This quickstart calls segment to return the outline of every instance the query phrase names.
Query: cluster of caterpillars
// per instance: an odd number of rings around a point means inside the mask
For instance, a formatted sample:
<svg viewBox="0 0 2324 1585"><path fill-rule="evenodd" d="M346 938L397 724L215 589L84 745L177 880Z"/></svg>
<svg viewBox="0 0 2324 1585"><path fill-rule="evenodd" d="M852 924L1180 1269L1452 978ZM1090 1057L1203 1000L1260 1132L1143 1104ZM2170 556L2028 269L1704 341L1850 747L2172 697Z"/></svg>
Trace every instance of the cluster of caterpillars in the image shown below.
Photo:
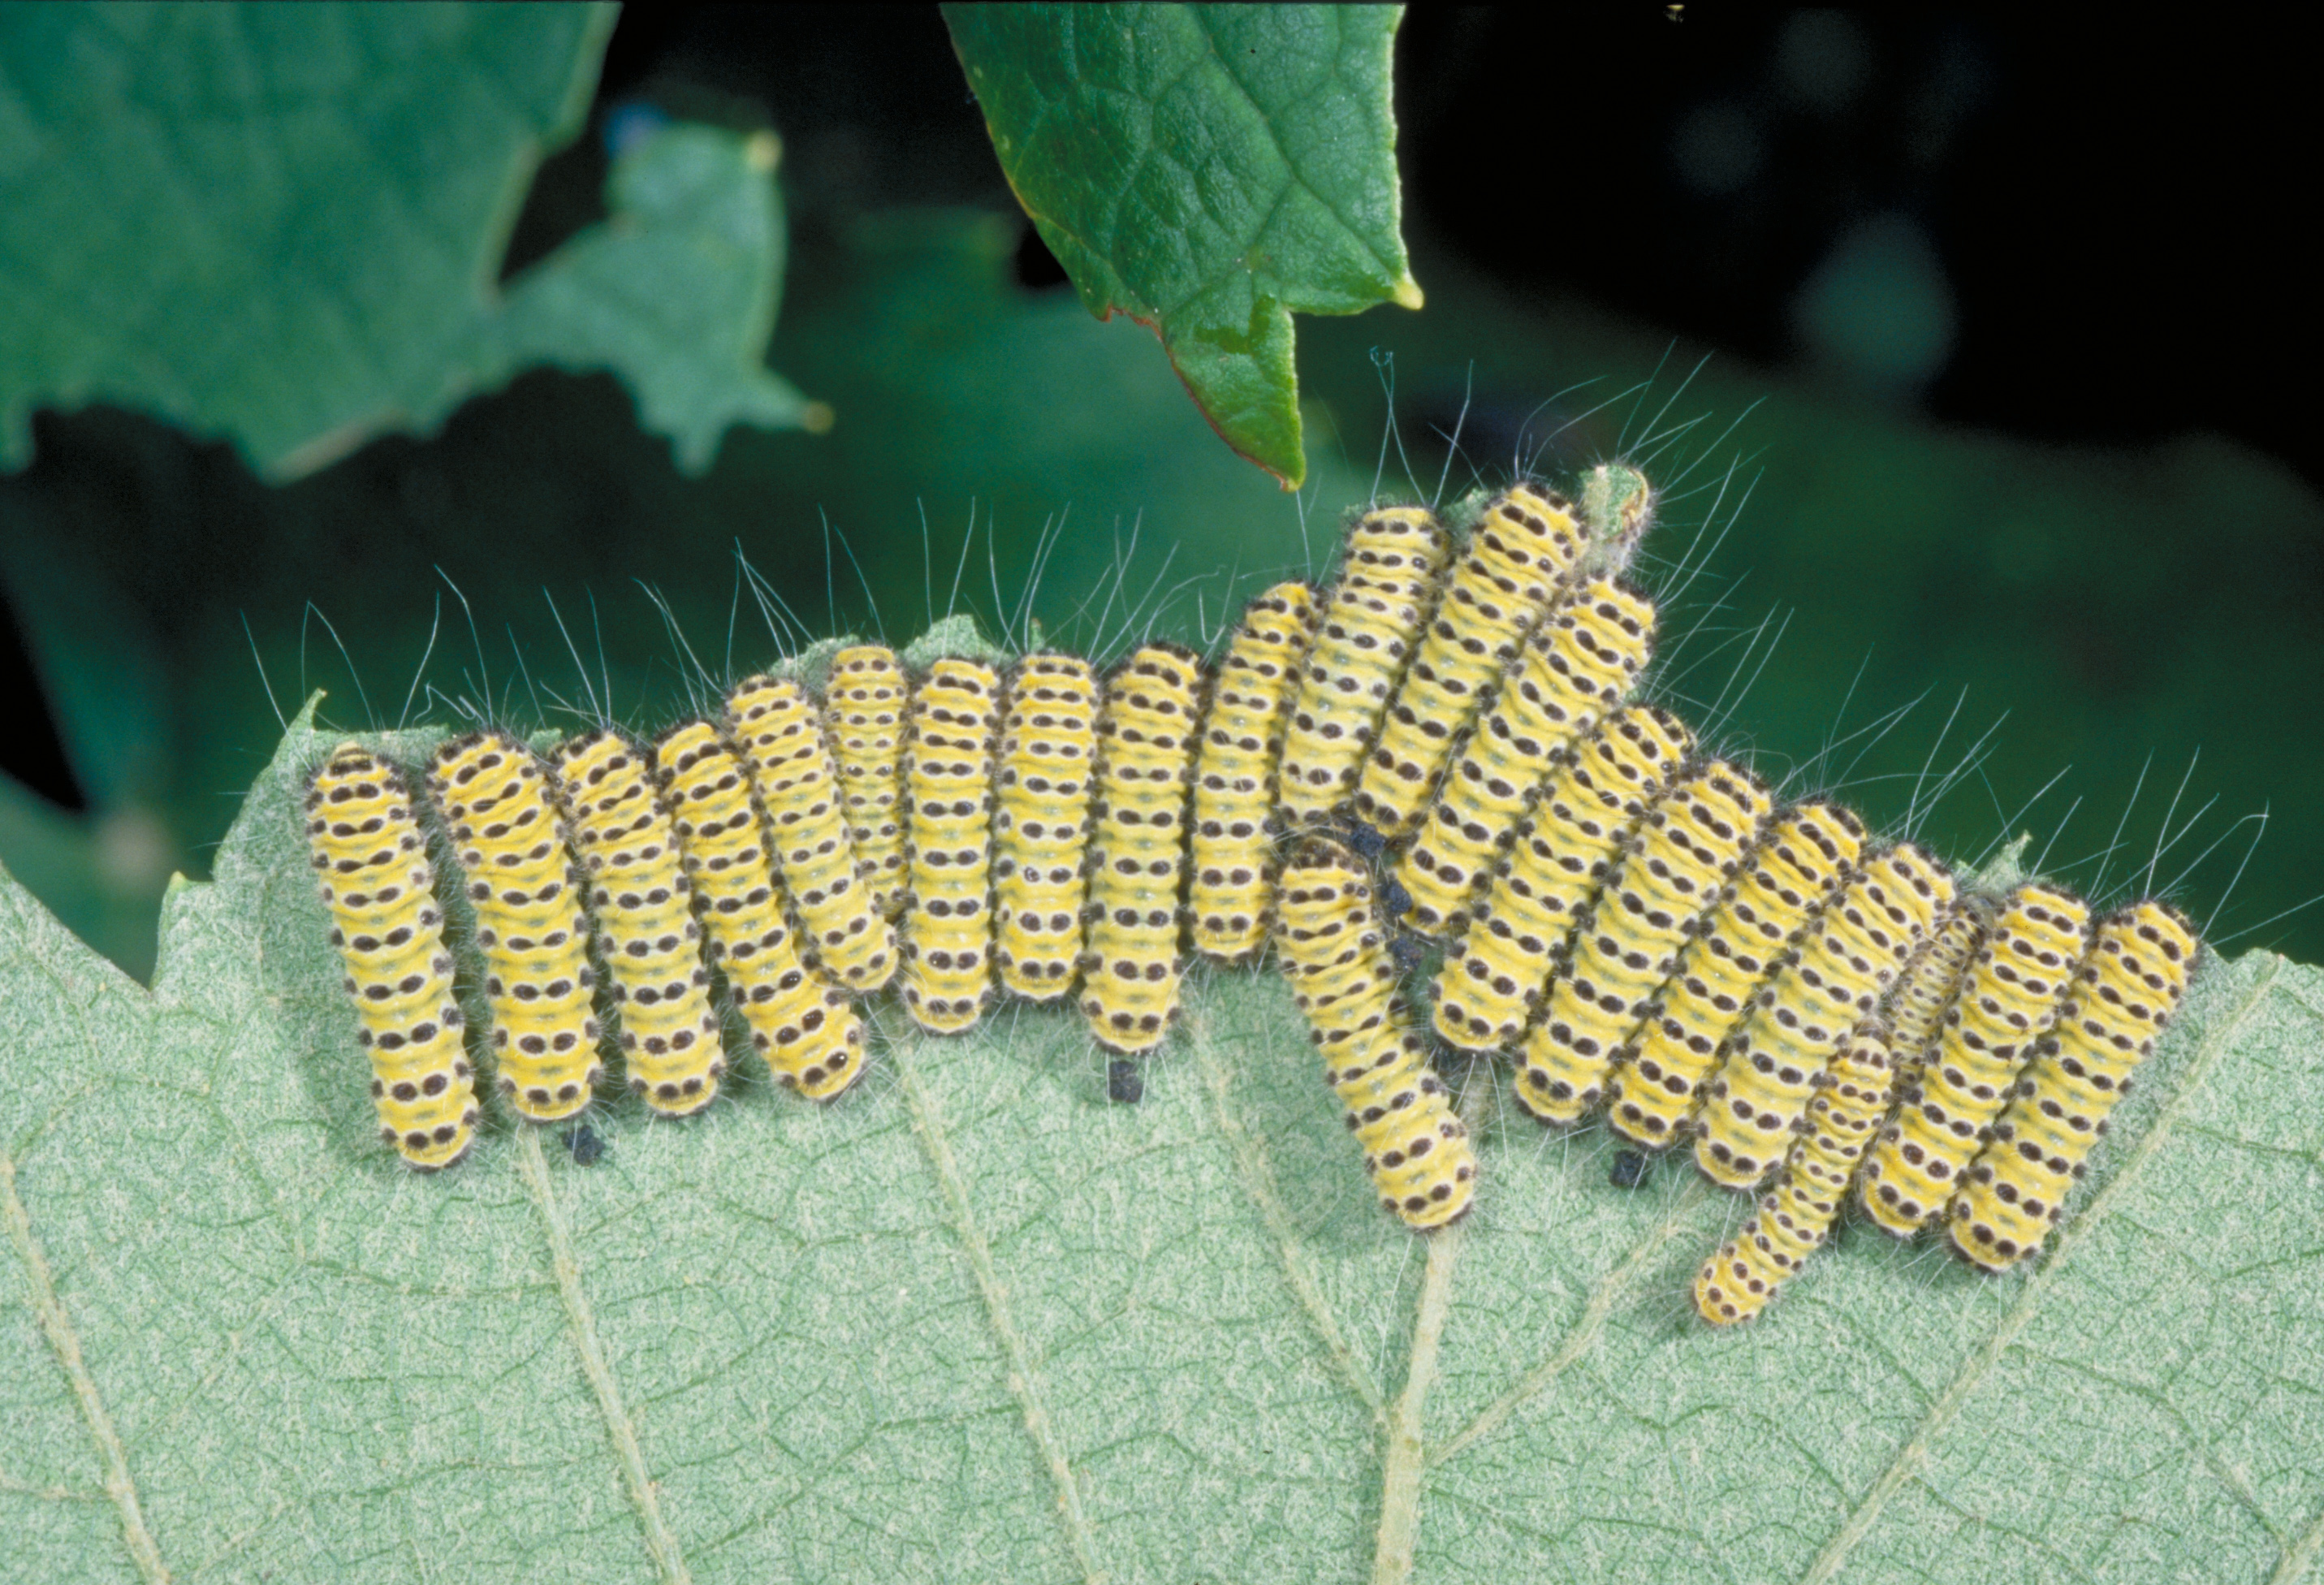
<svg viewBox="0 0 2324 1585"><path fill-rule="evenodd" d="M1904 1236L1939 1220L1969 1259L2002 1270L2039 1247L2107 1116L2182 997L2198 944L2188 922L2161 901L2139 901L2093 925L2080 900L2044 883L1987 896L1910 843L1872 844L1855 814L1825 798L1780 804L1748 768L1700 750L1683 721L1637 697L1657 631L1655 603L1621 576L1654 506L1645 476L1610 464L1589 473L1575 502L1522 483L1476 506L1464 539L1424 507L1380 507L1353 517L1335 583L1281 583L1250 604L1213 669L1177 645L1146 643L1102 675L1072 654L939 658L917 675L881 644L839 648L820 693L788 676L746 677L715 717L682 723L649 745L599 731L541 754L492 731L446 742L425 770L475 915L497 1092L524 1120L555 1123L586 1108L604 1074L600 1010L612 1012L627 1085L659 1113L688 1115L714 1098L725 1068L712 969L779 1080L818 1101L844 1092L863 1071L866 997L894 981L909 1018L932 1034L971 1028L999 995L1076 1004L1096 1041L1121 1060L1152 1052L1177 1016L1187 947L1224 966L1277 950L1384 1206L1419 1230L1445 1226L1472 1204L1478 1165L1429 1047L1512 1055L1516 1103L1546 1124L1594 1116L1644 1152L1687 1145L1703 1174L1738 1191L1770 1186L1751 1222L1702 1269L1696 1299L1714 1322L1756 1314L1855 1196L1876 1224ZM383 1137L416 1166L446 1166L468 1147L477 1116L425 842L396 768L349 743L312 779L309 833L374 1067ZM1419 937L1444 944L1422 1020L1400 982L1399 949Z"/></svg>
<svg viewBox="0 0 2324 1585"><path fill-rule="evenodd" d="M2080 898L2041 882L1993 896L1966 886L1911 842L1875 846L1852 811L1820 797L1780 805L1748 768L1700 751L1683 721L1634 696L1655 640L1655 606L1618 575L1652 511L1647 482L1626 468L1598 468L1577 504L1523 484L1487 502L1463 546L1421 509L1378 510L1351 524L1341 581L1315 600L1321 616L1291 696L1275 807L1288 831L1316 831L1286 868L1277 908L1279 955L1389 1205L1419 1228L1454 1220L1472 1196L1475 1164L1439 1082L1425 1071L1390 963L1398 931L1445 943L1427 998L1435 1038L1457 1051L1512 1056L1517 1105L1545 1124L1574 1125L1600 1112L1628 1145L1653 1153L1686 1144L1703 1175L1739 1192L1770 1185L1752 1221L1700 1274L1697 1306L1714 1323L1751 1316L1824 1238L1851 1193L1874 1223L1901 1237L1941 1221L1959 1253L1987 1270L2005 1270L2040 1247L2109 1113L2182 998L2198 945L2190 923L2164 902L2143 899L2096 923ZM1388 1192L1415 1144L1446 1165L1420 1199ZM1349 1086L1378 1070L1397 1092L1360 1104ZM1373 1138L1399 1109L1410 1114L1384 1148Z"/></svg>
<svg viewBox="0 0 2324 1585"><path fill-rule="evenodd" d="M894 982L909 1018L932 1034L973 1027L1001 991L1037 1003L1074 998L1097 1041L1123 1059L1160 1045L1179 1011L1189 880L1212 925L1194 933L1203 948L1226 962L1250 956L1264 936L1243 900L1257 889L1266 810L1250 766L1273 758L1271 728L1244 720L1234 681L1214 699L1200 659L1176 645L1153 642L1101 677L1080 657L1035 652L1007 669L970 656L940 657L916 677L885 645L839 648L819 696L793 677L752 676L729 689L717 716L684 722L648 744L607 729L567 741L543 755L504 731L475 732L443 743L420 778L438 812L475 925L494 1089L523 1120L560 1123L587 1108L604 1076L605 1027L616 1033L624 1083L657 1113L685 1117L710 1104L726 1071L713 970L775 1077L807 1098L830 1100L862 1074L866 1028L860 1000ZM478 1115L420 806L399 768L352 742L337 749L309 779L307 832L375 1074L382 1138L417 1166L448 1166L473 1142ZM1208 701L1215 747L1198 755L1194 733ZM1289 596L1257 604L1305 631Z"/></svg>

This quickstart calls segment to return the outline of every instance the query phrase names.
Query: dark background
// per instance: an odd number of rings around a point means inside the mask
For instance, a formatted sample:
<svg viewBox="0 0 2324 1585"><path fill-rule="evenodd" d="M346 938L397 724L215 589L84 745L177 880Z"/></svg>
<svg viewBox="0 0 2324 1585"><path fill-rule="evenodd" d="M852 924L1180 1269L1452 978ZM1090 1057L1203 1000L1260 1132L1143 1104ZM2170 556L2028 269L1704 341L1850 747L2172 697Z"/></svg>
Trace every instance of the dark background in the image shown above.
<svg viewBox="0 0 2324 1585"><path fill-rule="evenodd" d="M2274 820L2214 934L2324 960L2324 908L2264 924L2324 889L2324 757L2310 723L2324 672L2324 457L2300 386L2319 353L2310 251L2315 119L2297 48L2255 13L2207 30L2133 32L2103 13L2064 20L1684 7L1422 9L1407 18L1397 53L1407 229L1427 309L1299 323L1316 489L1306 517L1201 428L1144 331L1090 322L1010 198L933 8L656 6L625 12L608 52L591 133L545 167L510 246L512 275L600 217L606 112L629 103L781 133L794 251L770 364L840 413L830 436L733 434L707 477L680 476L612 381L538 373L467 407L432 439L390 438L284 490L260 485L231 452L109 409L40 418L33 465L1 484L2 688L46 713L1 743L0 858L124 965L151 968L154 900L171 867L198 873L278 732L251 641L285 711L312 685L344 725L393 719L428 638L440 565L476 603L500 689L521 650L536 687L569 696L575 674L537 591L584 622L593 596L619 707L640 726L672 719L685 693L660 623L631 580L657 583L712 666L723 664L736 540L816 626L864 627L872 613L844 560L826 592L824 516L847 534L893 639L943 608L969 512L981 521L965 590L1016 593L1045 521L1066 514L1037 607L1056 631L1138 533L1132 593L1222 567L1241 576L1178 591L1157 629L1195 638L1264 576L1320 558L1339 508L1369 491L1387 413L1379 355L1392 355L1403 451L1385 487L1434 486L1458 422L1453 488L1499 483L1520 454L1556 472L1702 418L1655 459L1675 487L1642 572L1668 586L1697 527L1727 533L1667 617L1684 643L1663 686L1778 775L1886 711L1924 701L1868 753L1805 765L1794 785L1840 783L1876 820L1972 858L2008 828L2032 829L2067 878L2115 893L2145 867L2172 787L2201 818L2155 872L2165 882L2222 834L2177 893L2203 920L2221 901L2263 806ZM1983 762L1929 813L1915 806L1918 773L2006 714ZM464 631L438 646L428 678L448 694L477 688ZM300 630L306 601L329 615L369 696L319 629ZM769 641L749 617L733 663L761 660ZM2062 770L2059 784L2011 828L2006 817ZM1762 664L1767 616L1789 625Z"/></svg>

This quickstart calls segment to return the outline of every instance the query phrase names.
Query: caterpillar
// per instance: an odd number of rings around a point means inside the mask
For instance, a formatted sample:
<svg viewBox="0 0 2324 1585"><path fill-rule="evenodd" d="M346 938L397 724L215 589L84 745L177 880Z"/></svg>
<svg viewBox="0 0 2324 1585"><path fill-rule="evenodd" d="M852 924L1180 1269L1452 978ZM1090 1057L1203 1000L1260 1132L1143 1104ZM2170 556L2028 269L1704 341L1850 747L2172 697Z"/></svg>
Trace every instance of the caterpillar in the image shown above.
<svg viewBox="0 0 2324 1585"><path fill-rule="evenodd" d="M767 676L748 677L731 690L726 700L728 732L748 762L759 800L772 825L775 854L784 884L800 917L809 953L825 972L858 995L880 989L894 976L899 958L893 929L874 904L874 889L860 873L842 802L838 769L813 705L798 682Z"/></svg>
<svg viewBox="0 0 2324 1585"><path fill-rule="evenodd" d="M1639 1033L1634 1055L1615 1069L1609 1082L1608 1118L1612 1129L1628 1139L1654 1149L1671 1145L1692 1110L1696 1090L1716 1064L1720 1040L1742 1015L1753 991L1774 970L1779 955L1848 875L1860 855L1865 828L1851 810L1824 801L1797 804L1775 820L1695 938L1689 942Z"/></svg>
<svg viewBox="0 0 2324 1585"><path fill-rule="evenodd" d="M905 880L904 833L896 806L909 690L908 675L892 650L882 644L842 647L833 657L825 690L825 719L839 774L843 807L859 870L864 878L873 910L891 916L899 903Z"/></svg>
<svg viewBox="0 0 2324 1585"><path fill-rule="evenodd" d="M1751 771L1715 758L1680 779L1649 808L1574 937L1567 962L1549 988L1542 1017L1525 1037L1515 1089L1520 1105L1539 1121L1563 1123L1580 1121L1603 1094L1605 1075L1633 1049L1631 1043L1652 1009L1654 994L1670 976L1701 916L1712 906L1757 837L1773 805L1765 785Z"/></svg>
<svg viewBox="0 0 2324 1585"><path fill-rule="evenodd" d="M1269 588L1251 602L1222 660L1202 729L1193 792L1190 911L1194 945L1204 957L1225 966L1255 958L1265 945L1273 864L1268 828L1286 712L1313 629L1315 596L1305 584L1292 581Z"/></svg>
<svg viewBox="0 0 2324 1585"><path fill-rule="evenodd" d="M1952 878L1940 864L1909 843L1900 843L1860 870L1815 918L1782 969L1762 987L1745 1018L1724 1042L1720 1069L1699 1094L1695 1147L1696 1165L1714 1182L1731 1188L1750 1188L1779 1163L1829 1058L1856 1024L1872 1014L1880 997L1954 897Z"/></svg>
<svg viewBox="0 0 2324 1585"><path fill-rule="evenodd" d="M1357 773L1422 631L1451 543L1441 523L1424 507L1375 509L1355 520L1348 531L1343 569L1324 609L1290 714L1277 778L1277 803L1286 821L1294 826L1327 820L1354 789Z"/></svg>
<svg viewBox="0 0 2324 1585"><path fill-rule="evenodd" d="M1093 791L1097 687L1087 662L1066 655L1035 654L1019 662L1010 679L997 780L999 806L992 816L996 962L1003 987L1019 996L1044 1003L1068 995L1082 951L1082 914L1086 894L1084 862L1090 834L1089 810Z"/></svg>
<svg viewBox="0 0 2324 1585"><path fill-rule="evenodd" d="M1450 1045L1477 1052L1514 1046L1531 1021L1575 923L1602 880L1616 847L1692 747L1692 733L1676 717L1655 706L1634 705L1614 713L1596 732L1563 756L1496 874L1487 898L1438 971L1432 987L1434 1029Z"/></svg>
<svg viewBox="0 0 2324 1585"><path fill-rule="evenodd" d="M1922 1066L1914 1090L1900 1104L1864 1166L1859 1199L1868 1213L1886 1231L1906 1238L1942 1212L2038 1042L2058 1014L2061 996L2084 954L2089 910L2079 898L2054 888L2028 883L2009 894L1945 1015L1943 1032Z"/></svg>
<svg viewBox="0 0 2324 1585"><path fill-rule="evenodd" d="M1984 941L1998 908L1998 899L1985 892L1969 891L1960 894L1898 979L1883 1012L1891 1030L1890 1043L1899 1096L1914 1092L1923 1061L1941 1033L1945 1014L1975 954Z"/></svg>
<svg viewBox="0 0 2324 1585"><path fill-rule="evenodd" d="M442 938L442 914L433 890L434 875L405 782L394 765L352 742L340 743L309 779L305 806L310 862L333 922L329 938L344 964L343 988L356 1008L359 1044L369 1053L374 1076L370 1086L383 1139L415 1168L443 1169L460 1160L473 1142L478 1120L471 1065L463 1044L464 1018L453 991L454 961Z"/></svg>
<svg viewBox="0 0 2324 1585"><path fill-rule="evenodd" d="M2087 1157L2113 1109L2130 1091L2133 1069L2153 1054L2156 1038L2183 1000L2198 945L2192 923L2169 905L2151 899L2125 908L2101 923L2057 1017L1949 1207L1949 1235L1958 1253L1987 1270L2004 1271L2036 1249L2060 1219L2064 1195L2084 1173Z"/></svg>
<svg viewBox="0 0 2324 1585"><path fill-rule="evenodd" d="M1507 666L1561 590L1584 545L1586 533L1564 498L1520 482L1489 502L1450 572L1406 676L1385 713L1377 742L1364 760L1353 802L1356 816L1390 841L1408 834L1437 788L1457 737L1475 720Z"/></svg>
<svg viewBox="0 0 2324 1585"><path fill-rule="evenodd" d="M1425 936L1456 937L1470 923L1470 909L1488 882L1500 854L1564 748L1585 735L1626 696L1654 648L1656 617L1654 603L1624 584L1602 577L1585 585L1534 630L1480 720L1462 743L1411 845L1397 860L1394 873L1410 900L1399 921Z"/></svg>
<svg viewBox="0 0 2324 1585"><path fill-rule="evenodd" d="M445 819L462 868L484 963L497 1091L521 1118L540 1124L565 1120L586 1108L602 1073L600 1026L592 1003L595 977L587 955L588 930L573 858L543 771L529 746L496 730L453 738L438 748L428 770L429 791Z"/></svg>
<svg viewBox="0 0 2324 1585"><path fill-rule="evenodd" d="M1365 1152L1366 1168L1383 1205L1412 1228L1426 1230L1447 1225L1466 1212L1473 1200L1478 1168L1464 1126L1452 1110L1446 1087L1427 1065L1425 1046L1394 996L1395 972L1366 871L1351 853L1333 842L1316 841L1304 846L1282 872L1275 931L1283 966L1311 1023L1311 1037L1326 1054L1326 1077L1345 1109L1345 1121Z"/></svg>
<svg viewBox="0 0 2324 1585"><path fill-rule="evenodd" d="M904 917L902 998L914 1022L932 1033L957 1033L974 1027L991 996L991 825L993 738L1002 697L998 671L982 660L949 656L936 660L913 696L905 766L909 888Z"/></svg>
<svg viewBox="0 0 2324 1585"><path fill-rule="evenodd" d="M1845 1198L1854 1170L1886 1115L1896 1080L1888 1046L1877 1023L1859 1026L1837 1053L1806 1113L1806 1132L1793 1147L1775 1182L1738 1238L1723 1246L1706 1263L1696 1278L1694 1292L1698 1312L1714 1325L1732 1324L1755 1316L1825 1239Z"/></svg>
<svg viewBox="0 0 2324 1585"><path fill-rule="evenodd" d="M587 877L600 950L612 981L629 1086L655 1111L676 1118L696 1112L714 1100L727 1065L717 1018L708 999L709 978L674 826L647 774L645 752L613 731L598 731L561 744L552 763L556 790Z"/></svg>
<svg viewBox="0 0 2324 1585"><path fill-rule="evenodd" d="M711 963L723 971L731 997L751 1032L752 1044L779 1083L814 1100L828 1100L845 1091L863 1071L864 1021L845 994L800 959L784 909L760 812L752 794L749 771L710 722L695 720L669 730L654 744L655 774L677 833L684 870L691 881Z"/></svg>
<svg viewBox="0 0 2324 1585"><path fill-rule="evenodd" d="M1095 1038L1108 1050L1124 1055L1141 1055L1158 1045L1176 1015L1183 965L1177 954L1181 895L1187 859L1187 811L1192 755L1204 679L1200 662L1189 650L1157 642L1136 650L1108 678L1099 729L1099 812L1092 851L1088 937L1082 1009Z"/></svg>

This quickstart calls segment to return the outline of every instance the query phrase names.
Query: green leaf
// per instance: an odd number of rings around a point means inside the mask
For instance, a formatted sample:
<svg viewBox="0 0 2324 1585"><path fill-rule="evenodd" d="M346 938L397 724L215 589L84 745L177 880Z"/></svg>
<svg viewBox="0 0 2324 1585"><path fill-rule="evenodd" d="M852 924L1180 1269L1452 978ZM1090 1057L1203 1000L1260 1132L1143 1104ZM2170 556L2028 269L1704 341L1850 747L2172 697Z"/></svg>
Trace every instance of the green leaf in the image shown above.
<svg viewBox="0 0 2324 1585"><path fill-rule="evenodd" d="M1389 56L1401 7L1348 5L946 5L945 14L1010 183L1092 312L1103 319L1120 311L1155 331L1204 414L1234 449L1296 488L1305 477L1291 313L1354 314L1383 300L1420 307L1400 234Z"/></svg>
<svg viewBox="0 0 2324 1585"><path fill-rule="evenodd" d="M1550 1135L1512 1114L1480 1072L1463 1089L1486 1175L1470 1221L1424 1241L1378 1212L1286 993L1272 973L1196 974L1185 1029L1148 1068L1142 1105L1107 1105L1103 1060L1069 1012L1007 1008L965 1039L888 1038L859 1092L820 1110L745 1076L708 1116L675 1125L611 1107L605 1159L578 1166L552 1135L500 1129L453 1173L413 1176L372 1143L371 1104L299 832L298 777L332 742L302 714L252 792L208 882L172 889L151 994L104 963L0 875L0 1519L25 1578L988 1579L1712 1578L2290 1577L2324 1541L2312 1407L2324 1380L2324 1174L2312 1095L2324 1078L2324 974L2263 953L2203 963L2190 1005L2116 1122L2059 1243L2032 1273L1997 1281L1853 1229L1754 1324L1716 1334L1692 1320L1686 1283L1744 1206L1667 1166L1639 1191L1613 1189L1601 1134ZM374 739L409 763L436 734Z"/></svg>
<svg viewBox="0 0 2324 1585"><path fill-rule="evenodd" d="M604 6L52 5L0 9L0 466L28 459L33 409L113 402L233 440L261 471L280 481L309 473L387 429L432 430L466 396L501 385L529 362L614 370L637 393L644 422L676 440L684 465L700 469L728 424L798 425L807 406L759 364L771 328L783 246L770 144L695 129L651 139L616 165L609 196L613 214L501 294L494 281L510 228L542 154L581 126L613 13Z"/></svg>

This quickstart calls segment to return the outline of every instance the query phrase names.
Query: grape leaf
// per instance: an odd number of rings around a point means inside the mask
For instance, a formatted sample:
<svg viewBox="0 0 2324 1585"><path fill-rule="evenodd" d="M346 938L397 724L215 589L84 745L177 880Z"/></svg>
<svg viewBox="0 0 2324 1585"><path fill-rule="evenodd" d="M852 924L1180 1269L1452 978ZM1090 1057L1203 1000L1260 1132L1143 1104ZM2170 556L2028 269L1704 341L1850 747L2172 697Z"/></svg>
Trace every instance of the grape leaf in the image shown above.
<svg viewBox="0 0 2324 1585"><path fill-rule="evenodd" d="M272 479L301 476L392 428L429 432L467 395L497 387L530 362L613 370L637 392L643 421L676 441L682 465L699 472L731 422L795 427L811 410L760 363L771 330L783 245L770 142L683 128L648 140L618 161L608 190L613 214L501 291L494 279L511 226L541 154L580 128L613 14L609 6L54 5L0 9L0 465L23 465L35 407L113 402L231 439Z"/></svg>
<svg viewBox="0 0 2324 1585"><path fill-rule="evenodd" d="M1477 1211L1454 1231L1419 1240L1377 1211L1286 991L1270 972L1196 973L1185 1028L1148 1068L1143 1104L1107 1104L1104 1061L1067 1011L1006 1007L967 1038L886 1037L859 1092L818 1110L743 1073L709 1115L675 1125L616 1104L595 1120L607 1152L585 1166L555 1134L496 1129L450 1174L411 1175L381 1148L300 833L299 778L329 746L309 705L252 791L208 881L172 889L152 993L103 963L0 875L0 1509L16 1572L36 1578L726 1579L1280 1580L1722 1576L1974 1580L2012 1575L2244 1578L2297 1574L2324 1539L2324 1487L2309 1430L2324 1367L2321 1126L2300 1100L2324 1080L2324 973L2263 953L2204 963L2189 1006L2123 1111L2059 1242L2031 1273L1997 1281L1854 1228L1754 1324L1716 1334L1691 1319L1687 1279L1744 1207L1669 1165L1635 1191L1612 1187L1601 1134L1546 1134L1506 1108L1480 1069L1461 1084L1485 1171ZM438 733L369 739L411 763Z"/></svg>
<svg viewBox="0 0 2324 1585"><path fill-rule="evenodd" d="M946 5L953 37L1010 185L1093 313L1103 319L1119 311L1154 330L1201 410L1231 447L1296 488L1305 477L1291 313L1354 314L1383 300L1421 306L1402 242L1388 64L1400 7L1349 5Z"/></svg>

